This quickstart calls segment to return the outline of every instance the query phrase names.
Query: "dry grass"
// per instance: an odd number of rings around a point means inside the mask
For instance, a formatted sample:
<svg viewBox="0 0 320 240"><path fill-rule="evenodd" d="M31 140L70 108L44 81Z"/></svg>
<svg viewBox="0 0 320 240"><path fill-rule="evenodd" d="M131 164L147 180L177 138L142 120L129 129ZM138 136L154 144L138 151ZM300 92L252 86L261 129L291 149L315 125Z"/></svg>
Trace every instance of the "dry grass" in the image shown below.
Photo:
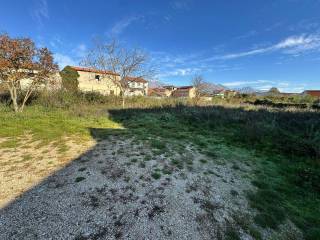
<svg viewBox="0 0 320 240"><path fill-rule="evenodd" d="M15 148L0 148L0 165L1 169L0 174L0 180L1 184L0 193L0 207L4 206L18 197L26 191L40 183L49 176L61 169L71 162L76 158L90 149L95 143L93 140L81 143L73 141L69 139L65 139L64 142L67 147L62 153L60 146L53 143L49 143L45 145L40 141L34 141L31 135L20 136L18 143L19 147Z"/></svg>

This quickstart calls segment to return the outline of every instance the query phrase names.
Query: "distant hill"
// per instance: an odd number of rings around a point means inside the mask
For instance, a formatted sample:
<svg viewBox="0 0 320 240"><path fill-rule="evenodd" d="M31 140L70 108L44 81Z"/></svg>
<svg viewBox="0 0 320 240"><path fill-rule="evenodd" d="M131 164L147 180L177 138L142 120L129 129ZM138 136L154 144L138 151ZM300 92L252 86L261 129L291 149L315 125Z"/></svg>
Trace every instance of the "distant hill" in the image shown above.
<svg viewBox="0 0 320 240"><path fill-rule="evenodd" d="M242 88L236 89L239 93L244 94L249 94L260 93L260 91L255 89L251 87L244 87Z"/></svg>
<svg viewBox="0 0 320 240"><path fill-rule="evenodd" d="M228 88L220 84L216 84L210 83L209 82L207 92L210 93L220 92L220 91L224 90L228 90Z"/></svg>

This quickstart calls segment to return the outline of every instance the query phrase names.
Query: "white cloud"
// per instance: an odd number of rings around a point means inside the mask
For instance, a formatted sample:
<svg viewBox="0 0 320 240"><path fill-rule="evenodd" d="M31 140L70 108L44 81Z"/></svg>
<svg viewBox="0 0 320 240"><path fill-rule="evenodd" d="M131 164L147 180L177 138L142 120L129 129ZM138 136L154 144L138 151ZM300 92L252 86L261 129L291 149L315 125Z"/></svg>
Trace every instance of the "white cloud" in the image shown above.
<svg viewBox="0 0 320 240"><path fill-rule="evenodd" d="M56 35L50 40L49 44L52 46L50 47L57 48L63 45L63 43L60 36L58 35Z"/></svg>
<svg viewBox="0 0 320 240"><path fill-rule="evenodd" d="M82 43L78 45L72 50L72 52L77 58L82 58L86 55L87 51L87 46L85 44Z"/></svg>
<svg viewBox="0 0 320 240"><path fill-rule="evenodd" d="M256 84L262 84L269 83L273 83L273 81L265 80L257 80L255 81L237 81L224 83L225 86L230 87L238 87L251 85Z"/></svg>
<svg viewBox="0 0 320 240"><path fill-rule="evenodd" d="M293 37L288 37L288 38L284 40L272 47L272 48L279 49L288 48L307 45L311 43L316 40L320 40L311 36L307 37L303 36L291 36Z"/></svg>
<svg viewBox="0 0 320 240"><path fill-rule="evenodd" d="M318 30L320 26L319 19L320 18L311 18L307 19L304 19L300 20L297 24L291 25L289 28L290 31L313 31Z"/></svg>
<svg viewBox="0 0 320 240"><path fill-rule="evenodd" d="M174 0L176 1L172 1L171 4L170 4L173 9L178 10L188 10L190 9L190 5L191 1L189 0Z"/></svg>
<svg viewBox="0 0 320 240"><path fill-rule="evenodd" d="M111 29L109 33L113 36L119 35L123 32L132 24L142 18L140 17L142 16L134 16L130 17L127 17L121 20L114 24L114 25Z"/></svg>
<svg viewBox="0 0 320 240"><path fill-rule="evenodd" d="M44 20L49 19L49 10L47 2L47 0L38 0L40 1L36 1L36 6L31 10L31 14L32 18L36 21L39 26L43 26L43 24Z"/></svg>
<svg viewBox="0 0 320 240"><path fill-rule="evenodd" d="M199 68L178 68L171 71L162 71L162 73L157 75L156 78L164 78L174 76L180 76L182 77L187 76L191 76L193 75L201 72L201 69Z"/></svg>
<svg viewBox="0 0 320 240"><path fill-rule="evenodd" d="M77 62L71 57L70 56L59 53L55 53L54 55L54 59L57 64L58 64L60 69L64 69L63 68L68 65L70 66L74 66L77 65Z"/></svg>
<svg viewBox="0 0 320 240"><path fill-rule="evenodd" d="M204 57L204 52L191 53L189 54L175 55L164 52L158 51L152 51L151 54L152 63L156 66L158 66L158 68L161 73L156 76L158 78L165 81L165 78L174 77L187 77L191 76L195 74L200 74L212 72L233 71L238 70L243 68L238 64L216 64L218 63L213 64L203 61Z"/></svg>
<svg viewBox="0 0 320 240"><path fill-rule="evenodd" d="M283 51L283 53L290 54L301 54L308 51L313 50L319 50L320 48L320 35L316 34L312 35L291 36L280 42L276 44L271 46L248 51L244 52L229 54L224 55L216 57L208 58L207 61L216 60L226 60L239 58L249 56L272 52L277 51Z"/></svg>
<svg viewBox="0 0 320 240"><path fill-rule="evenodd" d="M257 34L259 33L255 30L252 30L248 32L235 38L236 39L240 39L238 40L245 39L258 35Z"/></svg>

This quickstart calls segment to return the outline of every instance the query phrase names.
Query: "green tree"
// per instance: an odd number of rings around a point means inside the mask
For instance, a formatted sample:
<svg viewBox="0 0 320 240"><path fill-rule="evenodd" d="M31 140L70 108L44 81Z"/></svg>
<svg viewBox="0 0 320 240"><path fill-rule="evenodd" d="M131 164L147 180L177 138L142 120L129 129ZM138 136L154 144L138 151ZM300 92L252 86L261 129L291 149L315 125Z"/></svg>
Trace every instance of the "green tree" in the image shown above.
<svg viewBox="0 0 320 240"><path fill-rule="evenodd" d="M62 81L62 85L63 89L68 90L66 91L74 92L78 91L78 86L79 84L78 79L79 75L78 72L71 67L70 66L66 66L61 72L60 70L60 74Z"/></svg>

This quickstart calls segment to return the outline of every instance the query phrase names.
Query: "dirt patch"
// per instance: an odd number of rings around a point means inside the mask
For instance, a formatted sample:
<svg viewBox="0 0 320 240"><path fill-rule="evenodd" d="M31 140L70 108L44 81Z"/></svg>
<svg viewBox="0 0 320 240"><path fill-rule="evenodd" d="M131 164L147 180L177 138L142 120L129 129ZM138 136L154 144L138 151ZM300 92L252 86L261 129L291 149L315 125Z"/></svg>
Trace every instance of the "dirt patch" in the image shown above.
<svg viewBox="0 0 320 240"><path fill-rule="evenodd" d="M0 164L1 168L0 173L0 207L3 207L10 202L17 198L26 191L38 184L46 178L62 168L76 158L83 154L90 149L90 147L94 146L94 141L89 142L77 143L70 139L65 139L61 140L64 144L62 149L57 143L45 144L39 141L33 141L31 135L26 135L23 139L18 141L18 147L14 148L0 148ZM4 143L6 140L2 140Z"/></svg>

